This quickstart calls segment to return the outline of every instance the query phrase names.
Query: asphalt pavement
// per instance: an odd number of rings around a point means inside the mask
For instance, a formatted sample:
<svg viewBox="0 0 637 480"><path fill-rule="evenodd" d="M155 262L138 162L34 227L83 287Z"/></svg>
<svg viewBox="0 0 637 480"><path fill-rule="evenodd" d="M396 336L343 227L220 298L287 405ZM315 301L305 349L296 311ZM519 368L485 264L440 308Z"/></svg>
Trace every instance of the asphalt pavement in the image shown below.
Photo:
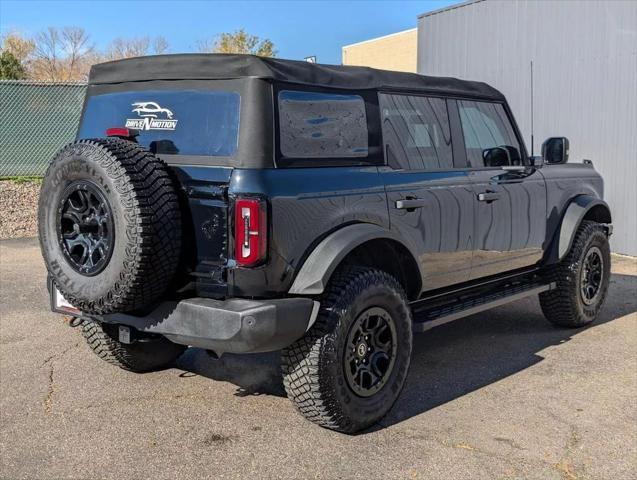
<svg viewBox="0 0 637 480"><path fill-rule="evenodd" d="M559 330L544 320L536 298L527 299L445 325L416 336L410 374L398 402L381 423L358 435L349 436L322 429L304 420L284 396L277 353L254 355L226 355L217 361L198 349L189 349L173 368L150 374L133 374L104 363L88 349L78 329L70 328L64 318L49 311L43 264L35 238L0 241L0 478L77 479L273 478L540 479L637 479L637 260L615 256L609 296L598 321L589 329Z"/></svg>

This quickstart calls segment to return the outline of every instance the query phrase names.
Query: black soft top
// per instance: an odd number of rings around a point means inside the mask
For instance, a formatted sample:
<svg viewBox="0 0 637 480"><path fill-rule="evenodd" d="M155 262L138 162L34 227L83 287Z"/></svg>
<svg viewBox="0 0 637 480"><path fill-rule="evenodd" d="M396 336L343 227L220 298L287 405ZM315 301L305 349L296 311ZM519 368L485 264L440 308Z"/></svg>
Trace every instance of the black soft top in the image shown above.
<svg viewBox="0 0 637 480"><path fill-rule="evenodd" d="M383 70L366 67L316 64L307 62L236 54L174 54L139 57L98 64L93 66L90 72L89 83L94 85L155 80L208 80L231 79L250 77L279 82L345 89L384 89L414 91L421 91L427 93L480 98L499 101L504 101L503 95L497 90L483 82L466 81L454 78L426 76L416 74Z"/></svg>

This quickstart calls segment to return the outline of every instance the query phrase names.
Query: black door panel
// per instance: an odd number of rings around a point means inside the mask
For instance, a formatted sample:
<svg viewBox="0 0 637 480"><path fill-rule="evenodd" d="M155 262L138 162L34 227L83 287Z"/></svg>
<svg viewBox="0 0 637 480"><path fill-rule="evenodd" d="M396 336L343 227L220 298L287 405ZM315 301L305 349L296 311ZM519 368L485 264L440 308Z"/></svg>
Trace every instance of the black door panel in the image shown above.
<svg viewBox="0 0 637 480"><path fill-rule="evenodd" d="M542 258L542 249L545 238L546 198L544 180L538 171L534 172L522 179L506 178L511 175L500 170L480 170L470 172L469 177L472 181L475 194L474 206L475 210L475 247L471 278L474 279L532 265ZM490 201L480 199L481 195L485 198L494 198Z"/></svg>
<svg viewBox="0 0 637 480"><path fill-rule="evenodd" d="M424 290L435 289L468 280L472 257L473 217L473 188L465 172L399 172L387 170L381 172L387 191L391 228L418 249ZM406 208L414 205L418 208Z"/></svg>
<svg viewBox="0 0 637 480"><path fill-rule="evenodd" d="M469 175L474 190L475 238L471 277L475 279L533 265L541 260L546 231L546 189L543 175L530 167L523 169L525 150L506 109L503 104L486 102L461 100L457 104L466 154L472 168ZM506 171L516 166L521 171Z"/></svg>

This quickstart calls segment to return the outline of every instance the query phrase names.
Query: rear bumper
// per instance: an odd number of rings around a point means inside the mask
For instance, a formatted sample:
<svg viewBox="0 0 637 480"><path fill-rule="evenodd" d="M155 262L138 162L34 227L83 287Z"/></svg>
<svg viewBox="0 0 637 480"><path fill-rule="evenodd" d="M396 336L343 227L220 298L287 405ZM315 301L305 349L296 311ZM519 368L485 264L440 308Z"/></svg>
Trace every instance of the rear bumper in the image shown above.
<svg viewBox="0 0 637 480"><path fill-rule="evenodd" d="M122 314L115 314L91 317L103 322L129 326L143 332L159 334L163 335L173 342L212 350L218 354L227 353L249 353L274 351L288 346L301 337L315 321L319 304L311 299L305 298L292 298L269 300L228 299L223 301L206 298L192 298L178 302L164 302L148 315L142 317Z"/></svg>

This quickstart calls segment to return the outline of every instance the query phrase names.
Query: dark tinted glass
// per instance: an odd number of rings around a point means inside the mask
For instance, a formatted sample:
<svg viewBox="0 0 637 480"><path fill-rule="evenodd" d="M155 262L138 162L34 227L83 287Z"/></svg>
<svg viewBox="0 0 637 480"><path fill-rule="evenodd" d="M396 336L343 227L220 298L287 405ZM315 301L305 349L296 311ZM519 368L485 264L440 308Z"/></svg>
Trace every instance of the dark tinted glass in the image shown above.
<svg viewBox="0 0 637 480"><path fill-rule="evenodd" d="M155 153L170 154L214 156L231 156L237 149L238 139L240 104L240 96L237 92L214 91L154 91L127 92L97 95L89 98L80 128L79 137L84 138L104 137L107 129L113 127L126 127L139 130L138 142Z"/></svg>
<svg viewBox="0 0 637 480"><path fill-rule="evenodd" d="M459 101L458 105L468 159L473 167L488 166L498 166L514 164L520 164L520 146L503 105L485 102L467 101Z"/></svg>
<svg viewBox="0 0 637 480"><path fill-rule="evenodd" d="M290 158L333 158L366 157L368 153L368 137L367 120L364 99L358 95L335 94L327 93L283 90L278 95L280 135L280 148L282 156Z"/></svg>
<svg viewBox="0 0 637 480"><path fill-rule="evenodd" d="M380 103L383 137L389 165L397 168L419 170L436 170L453 168L453 160L450 130L446 103L444 99L415 96L380 94Z"/></svg>

